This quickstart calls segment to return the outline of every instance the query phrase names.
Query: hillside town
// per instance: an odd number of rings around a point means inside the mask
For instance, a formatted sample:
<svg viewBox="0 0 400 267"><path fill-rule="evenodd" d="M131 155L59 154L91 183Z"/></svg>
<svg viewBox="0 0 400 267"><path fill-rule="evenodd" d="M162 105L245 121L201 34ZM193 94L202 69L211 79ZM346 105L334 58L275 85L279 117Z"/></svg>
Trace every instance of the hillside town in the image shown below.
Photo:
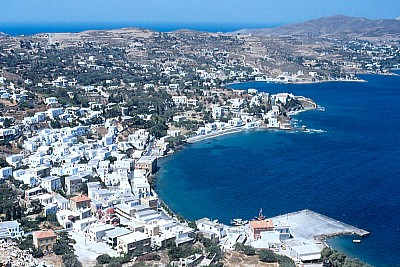
<svg viewBox="0 0 400 267"><path fill-rule="evenodd" d="M39 34L31 36L0 36L0 217L0 266L91 266L107 264L135 264L139 262L156 262L157 266L223 266L226 252L239 251L252 257L258 248L263 262L318 263L323 255L324 244L311 235L298 239L289 220L265 218L261 213L249 222L236 218L230 226L205 218L192 222L173 212L158 196L156 190L156 175L159 169L158 159L171 154L182 145L225 134L255 129L305 131L307 126L297 127L291 116L299 112L321 108L311 99L288 92L270 93L255 89L241 90L229 89L229 83L252 81L291 83L305 83L329 81L360 81L356 73L387 73L390 68L398 68L399 48L391 44L381 44L365 40L345 40L338 42L323 37L317 45L313 38L281 37L180 31L165 33L139 29L123 29L108 31L89 31L73 34ZM320 232L321 236L339 232L355 232L345 227L326 232Z"/></svg>
<svg viewBox="0 0 400 267"><path fill-rule="evenodd" d="M2 212L4 221L0 223L2 240L6 242L24 239L29 235L33 236L32 244L37 250L50 253L59 242L60 233L68 232L77 244L96 244L94 253L85 251L86 247L74 248L78 256L93 262L99 256L105 253L116 256L120 254L137 256L174 246L178 247L195 242L199 234L217 244L230 231L237 233L241 228L226 229L220 224L203 219L191 224L173 214L158 197L154 189L155 178L158 168L157 159L172 153L174 148L186 142L192 142L222 134L255 128L291 129L289 114L316 108L316 104L310 99L287 93L271 94L254 89L244 90L234 90L223 88L196 90L181 88L179 84L160 85L146 84L142 87L150 100L154 93L155 102L151 103L138 115L139 107L133 107L129 99L117 101L118 97L114 92L128 91L136 92L139 88L104 86L89 86L81 87L77 84L67 82L65 77L58 77L49 84L49 90L59 91L68 90L67 95L58 97L27 90L1 76L2 110L0 137L2 144L2 166L0 176L3 186L16 194L3 202ZM96 91L102 97L99 102L92 101L79 105L71 105L78 96L77 90ZM213 255L197 254L195 262L207 266L221 259ZM233 249L234 241L245 244L247 233L228 240L231 244L225 249ZM182 266L191 260L192 254L187 258L177 258L176 266ZM158 94L164 94L161 105L156 107ZM249 228L249 235L255 237L254 228ZM281 229L277 226L268 229Z"/></svg>

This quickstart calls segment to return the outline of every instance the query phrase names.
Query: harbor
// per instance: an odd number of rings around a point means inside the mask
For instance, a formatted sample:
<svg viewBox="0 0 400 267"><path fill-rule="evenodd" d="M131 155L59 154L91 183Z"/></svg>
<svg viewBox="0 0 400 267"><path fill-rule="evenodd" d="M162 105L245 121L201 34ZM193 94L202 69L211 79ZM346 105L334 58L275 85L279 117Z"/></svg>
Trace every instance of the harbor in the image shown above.
<svg viewBox="0 0 400 267"><path fill-rule="evenodd" d="M346 235L357 235L359 236L351 241L354 243L360 243L362 238L370 234L368 231L359 228L334 219L307 209L268 218L263 217L261 209L258 216L249 221L237 218L230 221L232 226L219 224L226 234L225 236L221 236L220 245L227 251L235 248L236 244L245 244L258 249L270 249L279 254L288 256L295 261L306 263L318 263L321 257L321 251L329 245L325 242L327 238L332 237ZM211 224L218 225L218 221L208 222ZM201 224L205 219L201 219Z"/></svg>
<svg viewBox="0 0 400 267"><path fill-rule="evenodd" d="M292 236L296 239L303 239L307 240L314 239L326 238L343 235L357 235L361 237L371 234L367 231L345 223L331 218L313 211L307 210L302 210L297 212L289 213L270 218L274 221L286 222L290 224Z"/></svg>

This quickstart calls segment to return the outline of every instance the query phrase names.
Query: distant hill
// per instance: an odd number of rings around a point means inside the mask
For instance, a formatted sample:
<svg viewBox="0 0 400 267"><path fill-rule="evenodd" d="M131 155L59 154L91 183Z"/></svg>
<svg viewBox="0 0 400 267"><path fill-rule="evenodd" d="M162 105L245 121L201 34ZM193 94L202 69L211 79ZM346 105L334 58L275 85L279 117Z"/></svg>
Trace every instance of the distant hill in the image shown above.
<svg viewBox="0 0 400 267"><path fill-rule="evenodd" d="M275 28L257 29L246 29L235 32L238 33L249 33L263 35L307 35L311 34L318 35L349 35L374 36L381 36L389 34L400 35L400 20L394 19L370 20L371 19L351 17L340 15L334 15L336 16L325 17L301 23L287 25Z"/></svg>

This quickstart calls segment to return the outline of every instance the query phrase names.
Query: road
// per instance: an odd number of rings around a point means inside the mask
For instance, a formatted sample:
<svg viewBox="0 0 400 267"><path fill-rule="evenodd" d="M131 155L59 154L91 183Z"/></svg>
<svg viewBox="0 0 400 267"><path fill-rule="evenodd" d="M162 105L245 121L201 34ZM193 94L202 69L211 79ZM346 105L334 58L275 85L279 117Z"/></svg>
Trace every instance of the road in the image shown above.
<svg viewBox="0 0 400 267"><path fill-rule="evenodd" d="M154 141L154 137L150 137L150 140L146 149L146 151L144 155L145 156L151 156L153 152Z"/></svg>

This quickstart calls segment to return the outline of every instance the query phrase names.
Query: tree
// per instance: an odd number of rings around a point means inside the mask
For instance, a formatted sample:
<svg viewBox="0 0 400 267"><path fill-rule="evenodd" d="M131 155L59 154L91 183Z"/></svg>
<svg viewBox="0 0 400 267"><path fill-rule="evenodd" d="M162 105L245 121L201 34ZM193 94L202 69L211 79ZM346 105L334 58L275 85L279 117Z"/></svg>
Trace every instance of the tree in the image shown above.
<svg viewBox="0 0 400 267"><path fill-rule="evenodd" d="M40 258L44 256L44 254L42 250L38 249L37 250L34 246L31 253L34 258Z"/></svg>
<svg viewBox="0 0 400 267"><path fill-rule="evenodd" d="M223 255L223 253L219 245L215 244L212 245L206 248L206 251L208 254L207 258L211 259L212 258L213 258L215 254L215 260L217 260L222 259Z"/></svg>
<svg viewBox="0 0 400 267"><path fill-rule="evenodd" d="M260 250L259 253L259 260L263 262L267 262L269 263L276 262L275 254L270 250Z"/></svg>
<svg viewBox="0 0 400 267"><path fill-rule="evenodd" d="M122 264L119 262L112 262L108 264L108 267L122 267ZM135 264L134 266L136 266Z"/></svg>
<svg viewBox="0 0 400 267"><path fill-rule="evenodd" d="M197 231L198 229L195 221L189 221L188 224L189 227Z"/></svg>
<svg viewBox="0 0 400 267"><path fill-rule="evenodd" d="M203 237L202 241L201 241L206 248L212 246L213 244L211 240L211 239L204 237Z"/></svg>
<svg viewBox="0 0 400 267"><path fill-rule="evenodd" d="M96 259L97 263L101 265L110 263L112 259L111 256L110 256L106 254L101 254L103 255L99 255Z"/></svg>
<svg viewBox="0 0 400 267"><path fill-rule="evenodd" d="M82 263L77 259L77 256L71 253L69 254L65 254L67 255L62 256L63 264L64 267L82 267Z"/></svg>
<svg viewBox="0 0 400 267"><path fill-rule="evenodd" d="M150 128L150 134L155 136L156 138L160 138L166 135L167 135L167 133L168 127L164 124L156 124L154 127Z"/></svg>
<svg viewBox="0 0 400 267"><path fill-rule="evenodd" d="M13 124L13 120L10 118L5 118L5 121L4 119L3 124L4 128L8 128L9 127Z"/></svg>
<svg viewBox="0 0 400 267"><path fill-rule="evenodd" d="M18 248L22 250L28 250L33 248L33 236L31 235L29 235L24 238L20 239L17 240L17 242Z"/></svg>
<svg viewBox="0 0 400 267"><path fill-rule="evenodd" d="M279 266L284 267L294 267L296 266L293 260L290 258L286 256L282 255L278 255L273 252L270 250L260 250L259 253L259 260L263 262L273 263L274 262L278 262Z"/></svg>
<svg viewBox="0 0 400 267"><path fill-rule="evenodd" d="M4 158L0 158L0 166L1 168L6 167L10 166L9 165L5 159Z"/></svg>
<svg viewBox="0 0 400 267"><path fill-rule="evenodd" d="M43 206L40 202L41 201L34 199L31 203L32 213L34 214L38 214L42 212Z"/></svg>
<svg viewBox="0 0 400 267"><path fill-rule="evenodd" d="M328 247L325 247L321 252L321 259L324 260L329 259L333 252L333 250Z"/></svg>
<svg viewBox="0 0 400 267"><path fill-rule="evenodd" d="M5 214L6 215L5 219L6 221L10 221L12 217L11 210L10 209L6 209Z"/></svg>
<svg viewBox="0 0 400 267"><path fill-rule="evenodd" d="M256 252L254 248L250 246L246 245L243 248L243 253L248 256L251 256L256 254Z"/></svg>
<svg viewBox="0 0 400 267"><path fill-rule="evenodd" d="M55 213L49 213L47 214L46 215L46 220L52 223L52 224L56 226L60 226L59 221L58 223L57 217Z"/></svg>
<svg viewBox="0 0 400 267"><path fill-rule="evenodd" d="M61 128L61 123L57 120L51 120L50 122L50 126L54 129L58 129Z"/></svg>
<svg viewBox="0 0 400 267"><path fill-rule="evenodd" d="M234 246L234 250L237 251L243 251L244 247L244 245L242 243L236 242Z"/></svg>
<svg viewBox="0 0 400 267"><path fill-rule="evenodd" d="M65 255L71 253L71 249L66 242L60 241L59 241L53 245L53 252L57 255Z"/></svg>
<svg viewBox="0 0 400 267"><path fill-rule="evenodd" d="M12 219L15 220L17 219L17 215L16 208L17 207L13 206L11 211L12 213Z"/></svg>
<svg viewBox="0 0 400 267"><path fill-rule="evenodd" d="M105 159L108 160L109 160L112 165L116 160L117 162L117 158L113 156L110 156Z"/></svg>
<svg viewBox="0 0 400 267"><path fill-rule="evenodd" d="M17 205L16 210L16 219L21 219L22 217L22 210L21 206Z"/></svg>
<svg viewBox="0 0 400 267"><path fill-rule="evenodd" d="M168 255L171 261L177 260L180 258L185 258L189 256L194 254L199 251L198 249L188 245L184 245L179 247L173 246L172 245L168 251Z"/></svg>
<svg viewBox="0 0 400 267"><path fill-rule="evenodd" d="M80 192L85 195L88 195L88 188L86 183L82 183L79 187L79 192Z"/></svg>

